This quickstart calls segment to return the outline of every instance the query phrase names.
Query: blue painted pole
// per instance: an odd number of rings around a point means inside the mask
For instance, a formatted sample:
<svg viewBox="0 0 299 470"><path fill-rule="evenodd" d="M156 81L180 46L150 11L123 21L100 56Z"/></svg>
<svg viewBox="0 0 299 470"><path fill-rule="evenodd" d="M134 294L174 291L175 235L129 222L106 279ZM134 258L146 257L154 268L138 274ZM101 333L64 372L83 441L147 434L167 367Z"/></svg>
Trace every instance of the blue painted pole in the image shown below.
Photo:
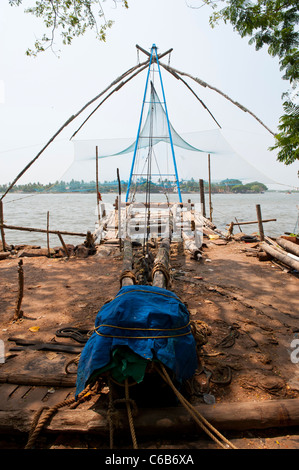
<svg viewBox="0 0 299 470"><path fill-rule="evenodd" d="M158 67L159 75L160 79L163 98L164 103L165 107L165 110L167 121L169 135L172 154L175 173L178 192L179 200L182 204L182 200L180 188L178 175L176 162L175 157L174 149L171 132L170 125L167 108L166 101L163 84L161 72L158 57L157 50L156 46L152 46L155 47L156 59Z"/></svg>
<svg viewBox="0 0 299 470"><path fill-rule="evenodd" d="M135 146L132 163L131 168L128 185L126 195L126 202L128 202L128 200L130 189L133 172L135 163L136 156L138 145L141 127L144 108L146 97L151 66L154 48L154 45L152 46L149 64L147 77L142 106L141 114L139 124Z"/></svg>

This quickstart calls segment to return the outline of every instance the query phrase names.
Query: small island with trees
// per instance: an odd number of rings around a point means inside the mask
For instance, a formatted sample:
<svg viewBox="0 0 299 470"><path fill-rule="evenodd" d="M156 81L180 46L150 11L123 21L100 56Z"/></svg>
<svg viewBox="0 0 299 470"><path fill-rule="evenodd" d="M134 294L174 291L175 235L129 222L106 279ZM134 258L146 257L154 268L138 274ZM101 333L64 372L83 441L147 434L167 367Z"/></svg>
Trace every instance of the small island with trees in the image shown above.
<svg viewBox="0 0 299 470"><path fill-rule="evenodd" d="M73 179L69 182L57 181L54 183L42 184L38 182L16 185L11 189L11 192L18 193L82 193L92 193L96 191L96 181L85 182L84 180L78 181ZM262 183L255 181L250 183L244 184L239 179L227 179L219 182L211 183L211 192L228 194L237 193L263 193L269 189ZM157 183L151 182L151 193L160 193L165 191L170 192L174 192L176 188L172 181L165 179L160 181L159 179ZM184 180L180 181L180 188L183 193L197 193L199 190L199 182L192 177L190 180ZM118 193L118 180L106 181L99 183L99 191L102 193ZM146 192L147 179L143 178L138 183L138 188L137 192ZM0 193L4 193L11 183L0 185ZM128 181L121 181L122 191L127 191ZM207 193L209 189L208 182L204 181L204 189Z"/></svg>

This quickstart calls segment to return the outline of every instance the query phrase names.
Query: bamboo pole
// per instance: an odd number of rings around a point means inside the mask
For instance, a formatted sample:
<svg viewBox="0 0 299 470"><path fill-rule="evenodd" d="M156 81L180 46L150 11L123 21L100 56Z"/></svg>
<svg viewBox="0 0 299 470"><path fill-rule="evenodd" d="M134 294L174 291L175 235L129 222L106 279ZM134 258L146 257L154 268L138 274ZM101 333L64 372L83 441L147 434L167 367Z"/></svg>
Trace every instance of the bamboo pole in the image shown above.
<svg viewBox="0 0 299 470"><path fill-rule="evenodd" d="M231 224L236 225L244 225L253 224L257 224L259 223L257 219L256 221L251 221L241 222L237 221L239 222L231 222ZM275 221L277 221L277 219L264 219L260 221L263 223Z"/></svg>
<svg viewBox="0 0 299 470"><path fill-rule="evenodd" d="M204 187L204 182L201 178L199 181L200 189L200 199L202 211L202 214L205 218L206 216L205 202Z"/></svg>
<svg viewBox="0 0 299 470"><path fill-rule="evenodd" d="M116 92L126 84L133 78L148 67L149 62L149 58L148 60L134 67L124 74L121 78L125 78L129 73L131 73L138 68L140 69L137 71L125 80L119 83L119 85L108 94L96 107L87 117L80 126L73 134L71 137L71 139L74 137L90 118L107 99L115 92ZM163 57L169 53L171 51L167 51L163 53L158 55L158 59L159 59ZM119 78L118 83L120 80Z"/></svg>
<svg viewBox="0 0 299 470"><path fill-rule="evenodd" d="M111 88L118 83L124 78L133 72L137 69L139 69L138 73L148 66L149 60L146 61L133 67L132 67L115 80L107 87L100 93L83 106L78 112L70 117L58 130L49 140L46 144L38 153L23 169L16 177L7 189L0 199L2 200L16 183L21 177L32 165L41 155L47 148L66 127L75 119L88 107L103 95ZM119 89L117 86L97 107L96 109L113 93ZM79 129L73 134L71 138L77 133ZM86 119L80 127L86 122ZM122 82L123 85L126 82Z"/></svg>
<svg viewBox="0 0 299 470"><path fill-rule="evenodd" d="M1 235L2 243L3 247L3 251L7 252L6 248L5 235L3 226L4 222L3 213L3 204L1 199L0 201L0 217Z"/></svg>
<svg viewBox="0 0 299 470"><path fill-rule="evenodd" d="M282 262L284 264L298 271L299 271L299 261L297 261L290 256L286 252L285 254L272 246L269 245L265 242L261 242L260 246L266 253Z"/></svg>
<svg viewBox="0 0 299 470"><path fill-rule="evenodd" d="M275 133L271 130L252 112L247 108L231 98L220 90L204 81L197 77L192 76L188 73L180 71L160 62L160 65L165 68L168 72L172 73L176 78L181 80L181 77L178 75L186 76L190 78L200 85L201 86L206 87L218 93L228 100L243 111L250 114L254 119L255 119L273 135L275 135Z"/></svg>
<svg viewBox="0 0 299 470"><path fill-rule="evenodd" d="M9 225L2 223L4 224L0 224L0 227L13 230L25 231L42 233L46 233L58 235L59 233L63 235L73 236L82 237L86 237L86 233L82 233L63 231L51 230L47 231L47 229L42 229L30 227L22 227Z"/></svg>
<svg viewBox="0 0 299 470"><path fill-rule="evenodd" d="M122 249L122 239L121 220L121 184L120 179L119 170L117 167L118 190L118 230L119 246L120 252Z"/></svg>
<svg viewBox="0 0 299 470"><path fill-rule="evenodd" d="M213 212L211 196L211 169L210 158L210 154L208 154L208 164L209 182L209 201L210 217L210 221L212 221L212 212Z"/></svg>
<svg viewBox="0 0 299 470"><path fill-rule="evenodd" d="M61 237L61 233L58 232L58 236L61 242L67 257L69 258L70 257L68 249L64 241L62 235Z"/></svg>
<svg viewBox="0 0 299 470"><path fill-rule="evenodd" d="M97 201L97 205L98 219L100 225L100 210L99 206L100 202L99 188L98 171L98 146L96 146L96 185Z"/></svg>
<svg viewBox="0 0 299 470"><path fill-rule="evenodd" d="M50 249L49 234L49 211L47 211L47 243L48 255L50 258Z"/></svg>
<svg viewBox="0 0 299 470"><path fill-rule="evenodd" d="M259 230L260 238L261 241L264 241L264 233L262 221L261 209L259 204L257 204L256 207L256 209L258 221Z"/></svg>

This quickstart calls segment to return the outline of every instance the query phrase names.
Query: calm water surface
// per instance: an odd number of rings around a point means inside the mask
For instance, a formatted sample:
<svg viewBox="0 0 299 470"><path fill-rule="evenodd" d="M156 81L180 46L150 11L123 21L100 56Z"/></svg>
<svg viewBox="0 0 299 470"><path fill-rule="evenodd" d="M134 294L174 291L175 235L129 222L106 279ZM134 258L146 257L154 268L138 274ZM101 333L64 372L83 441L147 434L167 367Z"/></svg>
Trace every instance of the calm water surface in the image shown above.
<svg viewBox="0 0 299 470"><path fill-rule="evenodd" d="M20 194L10 193L3 200L4 219L6 224L25 227L46 228L47 224L47 211L50 211L50 229L57 230L62 230L85 233L89 230L94 232L96 217L96 194L71 193L67 194ZM225 229L226 225L237 218L239 222L256 220L256 204L260 204L263 219L276 218L277 222L264 223L264 231L266 235L275 237L287 232L299 232L298 221L299 193L267 192L263 194L212 194L213 221L218 228ZM6 230L6 241L10 244L28 243L46 246L46 234ZM182 194L183 202L189 199L196 204L200 202L199 194ZM102 194L103 202L111 205L115 202L116 194ZM82 244L82 238L64 236L65 243ZM258 230L257 225L242 226L242 231L249 234ZM166 202L164 194L153 194L151 197L153 201ZM51 235L50 240L51 246L61 245L57 235ZM209 214L208 195L206 193L206 207L207 217ZM171 195L170 200L177 201L177 195ZM144 200L142 195L138 195L137 200ZM238 226L234 228L234 233L239 232ZM123 201L126 195L121 195Z"/></svg>

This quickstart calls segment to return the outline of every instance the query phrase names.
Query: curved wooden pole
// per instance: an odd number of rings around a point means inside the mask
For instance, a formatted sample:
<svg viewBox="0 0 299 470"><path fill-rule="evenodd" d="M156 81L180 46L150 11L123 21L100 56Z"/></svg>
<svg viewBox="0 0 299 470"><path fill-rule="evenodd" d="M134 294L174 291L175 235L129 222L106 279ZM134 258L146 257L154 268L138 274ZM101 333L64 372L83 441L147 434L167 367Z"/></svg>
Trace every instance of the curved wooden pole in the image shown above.
<svg viewBox="0 0 299 470"><path fill-rule="evenodd" d="M247 108L231 98L220 90L204 81L185 72L180 71L160 62L160 65L164 67L167 70L174 75L176 74L178 76L175 78L181 79L178 75L186 76L190 78L202 86L210 89L217 92L218 93L243 111L248 113L253 117L275 137L275 133L271 130L252 112Z"/></svg>
<svg viewBox="0 0 299 470"><path fill-rule="evenodd" d="M38 153L23 169L16 177L5 192L1 197L0 200L2 200L16 183L21 177L35 162L47 148L64 129L75 119L88 107L107 92L113 86L118 83L128 75L138 69L146 65L147 66L149 61L148 60L144 62L127 70L127 71L111 83L108 87L87 103L75 114L70 117L58 130L50 139L42 149Z"/></svg>

